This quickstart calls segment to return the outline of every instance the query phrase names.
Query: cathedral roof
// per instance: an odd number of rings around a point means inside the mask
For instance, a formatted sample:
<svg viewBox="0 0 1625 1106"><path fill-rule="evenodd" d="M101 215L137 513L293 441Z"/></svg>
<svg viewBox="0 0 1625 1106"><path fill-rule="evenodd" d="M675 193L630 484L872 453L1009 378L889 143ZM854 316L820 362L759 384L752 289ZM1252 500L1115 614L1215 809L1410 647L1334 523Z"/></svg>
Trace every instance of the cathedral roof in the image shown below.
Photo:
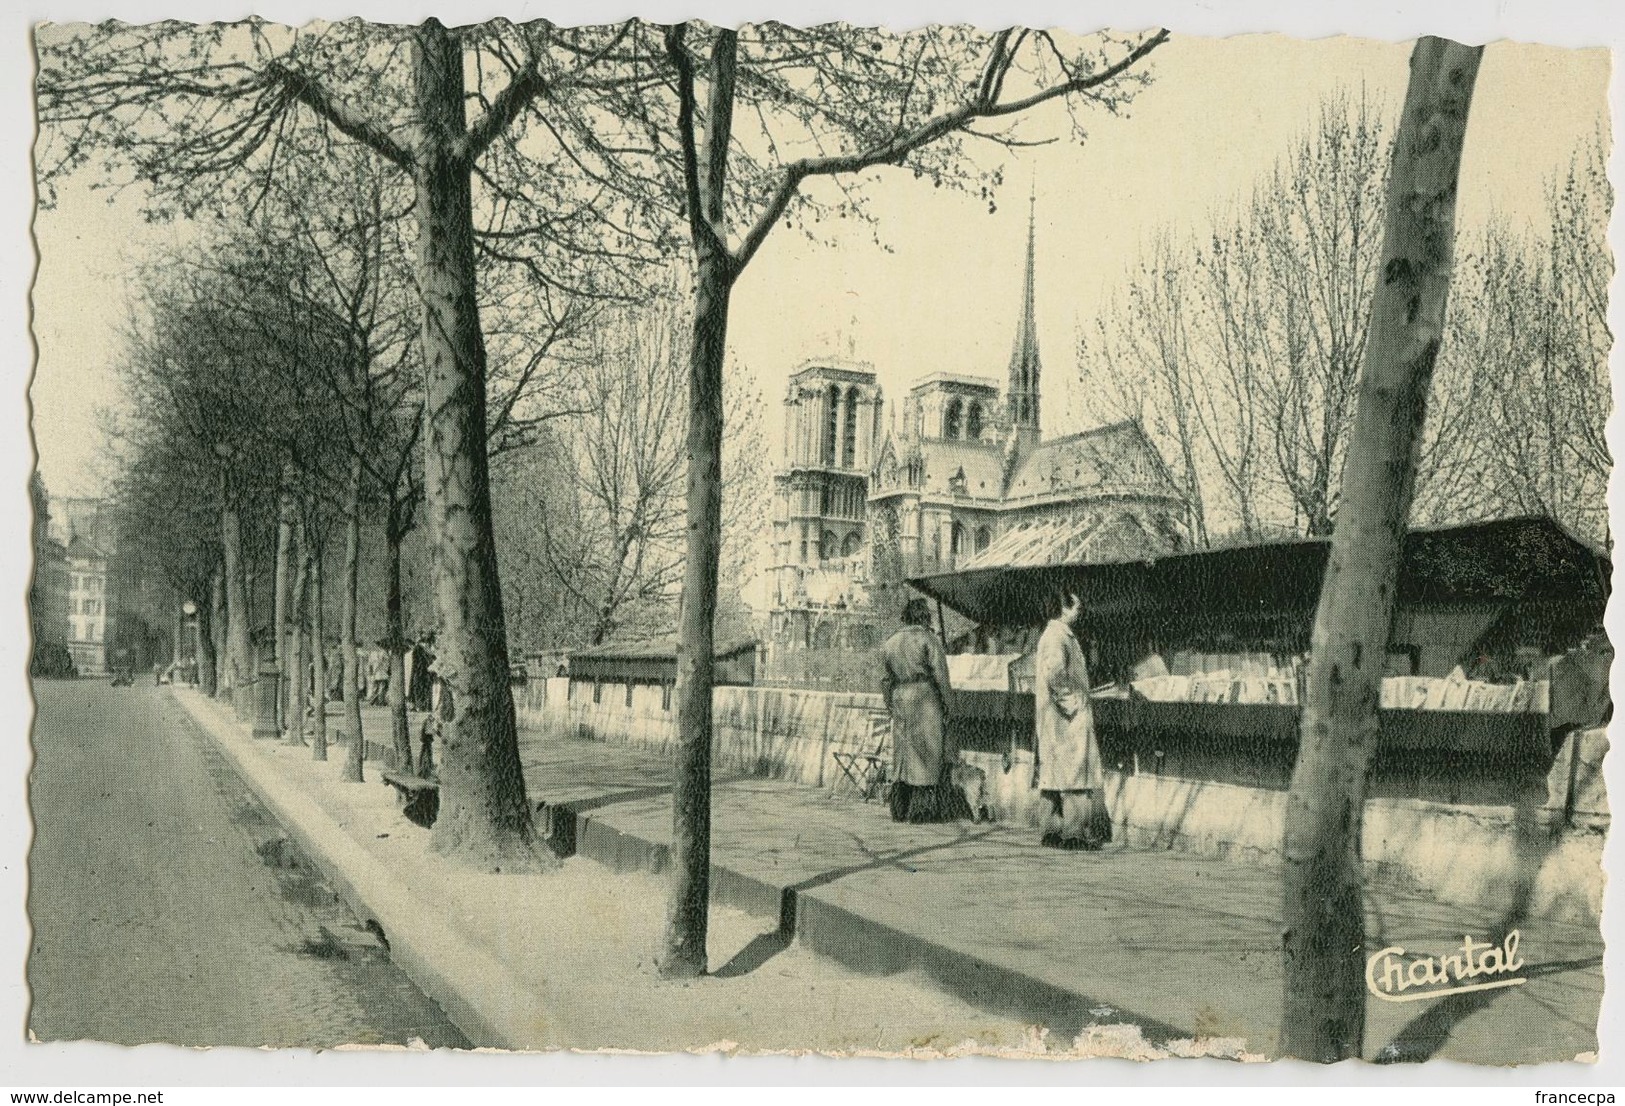
<svg viewBox="0 0 1625 1106"><path fill-rule="evenodd" d="M1001 498L1003 481L1002 451L996 444L956 440L926 439L919 442L919 449L924 465L924 484L919 490L925 494L946 496L956 494L996 501ZM962 472L964 481L963 492L955 492L956 479Z"/></svg>
<svg viewBox="0 0 1625 1106"><path fill-rule="evenodd" d="M989 506L1016 506L1039 499L1076 499L1119 494L1176 498L1180 495L1162 459L1137 422L1132 419L1030 446L1015 455L1007 484L1005 449L995 443L925 438L897 441L889 437L883 446L873 492L908 491L933 497L966 497L990 501ZM890 466L906 467L909 457L917 456L923 469L923 482L910 487L906 475L887 473Z"/></svg>
<svg viewBox="0 0 1625 1106"><path fill-rule="evenodd" d="M1144 491L1151 487L1170 495L1178 494L1161 459L1136 421L1129 420L1056 439L1040 442L1018 459L1005 494L1008 500L1073 493L1097 493L1112 487L1134 486Z"/></svg>
<svg viewBox="0 0 1625 1106"><path fill-rule="evenodd" d="M1067 515L1023 521L998 537L987 549L971 557L960 566L965 571L992 568L1015 568L1112 560L1131 560L1166 554L1179 549L1179 536L1165 524L1131 511L1093 506Z"/></svg>

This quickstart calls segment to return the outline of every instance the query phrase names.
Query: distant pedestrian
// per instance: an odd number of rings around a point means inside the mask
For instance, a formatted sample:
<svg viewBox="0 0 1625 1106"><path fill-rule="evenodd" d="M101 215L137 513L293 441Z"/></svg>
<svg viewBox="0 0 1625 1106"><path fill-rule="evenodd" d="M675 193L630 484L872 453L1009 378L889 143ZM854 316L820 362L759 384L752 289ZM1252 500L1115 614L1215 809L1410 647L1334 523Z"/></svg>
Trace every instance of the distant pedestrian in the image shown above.
<svg viewBox="0 0 1625 1106"><path fill-rule="evenodd" d="M367 656L367 673L369 689L368 702L373 705L383 705L386 700L390 669L391 654L382 642L369 649Z"/></svg>
<svg viewBox="0 0 1625 1106"><path fill-rule="evenodd" d="M429 683L430 711L438 716L440 708L442 685L441 675L438 662L438 655L434 648L434 639L431 633L429 653Z"/></svg>
<svg viewBox="0 0 1625 1106"><path fill-rule="evenodd" d="M916 598L908 602L903 615L904 625L881 646L881 692L891 717L892 763L891 815L895 821L917 823L949 820L952 814L951 790L947 782L946 720L950 686L944 647L931 628L931 612L925 600Z"/></svg>
<svg viewBox="0 0 1625 1106"><path fill-rule="evenodd" d="M343 699L343 679L344 671L342 646L335 638L327 647L325 676L327 684L325 689L326 701L337 701Z"/></svg>
<svg viewBox="0 0 1625 1106"><path fill-rule="evenodd" d="M1104 780L1089 696L1090 687L1085 656L1076 634L1084 607L1075 593L1063 592L1055 599L1059 614L1046 625L1037 646L1034 665L1035 757L1034 782L1046 807L1040 843L1050 847L1095 850L1111 839L1111 824L1104 802Z"/></svg>
<svg viewBox="0 0 1625 1106"><path fill-rule="evenodd" d="M409 686L410 704L412 709L422 712L431 710L431 660L429 644L432 639L431 634L423 634L413 646L410 657L410 677Z"/></svg>

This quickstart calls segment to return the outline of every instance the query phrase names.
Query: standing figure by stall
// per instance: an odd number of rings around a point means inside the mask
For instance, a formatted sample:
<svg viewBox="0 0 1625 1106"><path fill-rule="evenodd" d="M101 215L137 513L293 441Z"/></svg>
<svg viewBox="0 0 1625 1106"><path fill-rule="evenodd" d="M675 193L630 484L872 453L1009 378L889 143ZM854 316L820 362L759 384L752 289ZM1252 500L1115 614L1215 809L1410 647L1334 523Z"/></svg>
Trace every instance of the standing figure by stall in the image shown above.
<svg viewBox="0 0 1625 1106"><path fill-rule="evenodd" d="M413 711L428 712L431 708L431 646L433 639L432 633L425 632L411 648L408 686L409 704Z"/></svg>
<svg viewBox="0 0 1625 1106"><path fill-rule="evenodd" d="M1037 646L1034 665L1035 761L1034 784L1040 791L1045 810L1041 841L1044 846L1071 849L1096 850L1111 839L1111 821L1104 802L1104 780L1089 695L1089 680L1084 652L1076 634L1084 610L1078 595L1064 591L1058 598L1059 614L1046 625Z"/></svg>
<svg viewBox="0 0 1625 1106"><path fill-rule="evenodd" d="M910 599L903 614L904 626L882 645L881 693L890 714L893 751L892 783L890 807L893 820L913 823L943 821L952 818L951 789L947 782L946 718L950 687L945 650L931 628L930 608L924 599Z"/></svg>

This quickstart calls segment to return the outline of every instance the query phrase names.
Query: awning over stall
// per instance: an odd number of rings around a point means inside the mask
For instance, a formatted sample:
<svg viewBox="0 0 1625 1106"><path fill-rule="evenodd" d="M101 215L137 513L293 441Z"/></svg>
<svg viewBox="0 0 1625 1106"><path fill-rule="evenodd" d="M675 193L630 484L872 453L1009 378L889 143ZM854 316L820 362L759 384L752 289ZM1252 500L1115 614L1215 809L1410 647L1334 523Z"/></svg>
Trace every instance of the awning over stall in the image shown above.
<svg viewBox="0 0 1625 1106"><path fill-rule="evenodd" d="M568 671L571 679L640 683L675 683L677 670L677 643L673 637L641 642L616 642L578 649L569 653ZM714 681L719 684L753 684L758 644L755 640L716 642L714 649Z"/></svg>
<svg viewBox="0 0 1625 1106"><path fill-rule="evenodd" d="M1030 627L1045 621L1050 595L1062 585L1081 594L1093 620L1178 616L1184 612L1245 618L1314 610L1329 553L1330 539L1293 539L1170 555L1146 561L1032 564L1025 549L1015 565L993 563L981 556L972 570L913 578L910 586L981 625L998 627ZM1468 600L1550 600L1594 608L1599 621L1607 601L1611 568L1606 555L1547 518L1516 518L1410 532L1405 541L1399 596L1401 603L1435 603Z"/></svg>

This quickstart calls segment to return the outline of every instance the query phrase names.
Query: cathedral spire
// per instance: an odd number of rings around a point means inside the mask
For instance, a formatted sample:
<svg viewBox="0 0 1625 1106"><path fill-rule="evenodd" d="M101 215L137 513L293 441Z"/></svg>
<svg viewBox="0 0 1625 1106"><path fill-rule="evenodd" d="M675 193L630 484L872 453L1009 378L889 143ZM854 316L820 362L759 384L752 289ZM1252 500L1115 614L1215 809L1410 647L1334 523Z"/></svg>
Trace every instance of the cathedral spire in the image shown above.
<svg viewBox="0 0 1625 1106"><path fill-rule="evenodd" d="M1030 193L1028 234L1022 310L1017 329L1009 370L1007 400L1010 423L1025 437L1037 438L1040 430L1040 363L1035 318L1035 219L1036 199L1035 189Z"/></svg>

